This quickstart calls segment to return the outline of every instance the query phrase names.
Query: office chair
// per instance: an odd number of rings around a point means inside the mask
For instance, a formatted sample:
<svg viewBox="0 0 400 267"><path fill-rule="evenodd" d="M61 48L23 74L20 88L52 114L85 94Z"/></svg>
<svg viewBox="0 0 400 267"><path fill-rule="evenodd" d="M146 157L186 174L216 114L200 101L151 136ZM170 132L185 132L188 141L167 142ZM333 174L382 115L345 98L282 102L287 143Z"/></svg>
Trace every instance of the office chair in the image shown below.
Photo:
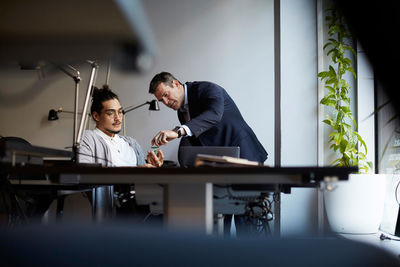
<svg viewBox="0 0 400 267"><path fill-rule="evenodd" d="M53 191L45 192L30 190L20 190L15 188L10 182L11 179L24 180L22 179L39 180L46 178L42 175L25 174L23 175L8 175L1 180L2 194L2 207L8 214L9 218L8 222L9 226L17 225L26 222L39 220L49 207L51 203L56 197ZM28 164L42 164L43 160L36 157L30 157L26 155L13 155L11 151L8 150L8 146L21 151L28 151L32 147L31 143L20 137L8 136L6 137L1 137L0 142L4 149L1 153L0 158L0 162L12 162Z"/></svg>

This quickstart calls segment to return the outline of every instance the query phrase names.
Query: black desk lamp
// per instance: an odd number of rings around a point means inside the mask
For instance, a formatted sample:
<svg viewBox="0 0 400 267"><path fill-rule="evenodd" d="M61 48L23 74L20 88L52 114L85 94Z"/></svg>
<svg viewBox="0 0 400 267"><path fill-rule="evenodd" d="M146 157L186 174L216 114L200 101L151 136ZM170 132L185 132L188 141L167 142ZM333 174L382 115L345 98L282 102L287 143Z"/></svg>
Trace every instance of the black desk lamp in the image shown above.
<svg viewBox="0 0 400 267"><path fill-rule="evenodd" d="M59 113L66 113L75 114L75 112L71 111L64 110L62 107L60 107L56 110L57 109L53 109L49 110L48 116L48 120L51 121L57 120L59 119L58 114ZM78 112L78 114L83 114L80 112ZM87 115L90 116L89 112Z"/></svg>
<svg viewBox="0 0 400 267"><path fill-rule="evenodd" d="M48 120L51 121L57 120L59 119L58 114L58 110L52 109L50 111L49 109Z"/></svg>
<svg viewBox="0 0 400 267"><path fill-rule="evenodd" d="M149 110L154 111L158 111L160 110L158 101L156 100L151 100L153 101L148 101L140 105L132 107L133 106L128 107L123 110L123 114L125 114L131 111L147 104L149 104Z"/></svg>
<svg viewBox="0 0 400 267"><path fill-rule="evenodd" d="M154 111L160 111L159 104L158 100L155 100L155 99L151 101L146 101L146 102L137 106L131 106L124 109L123 108L123 113L124 115L129 112L143 106L148 104L149 106L149 110ZM125 119L123 119L123 134L124 136L126 131L125 128Z"/></svg>

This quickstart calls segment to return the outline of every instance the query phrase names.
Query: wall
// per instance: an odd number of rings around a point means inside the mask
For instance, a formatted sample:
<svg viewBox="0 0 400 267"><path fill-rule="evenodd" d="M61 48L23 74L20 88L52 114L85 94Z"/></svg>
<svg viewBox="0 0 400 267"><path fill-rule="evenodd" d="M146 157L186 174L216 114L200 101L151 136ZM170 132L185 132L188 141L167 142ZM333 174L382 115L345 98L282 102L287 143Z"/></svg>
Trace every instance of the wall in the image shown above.
<svg viewBox="0 0 400 267"><path fill-rule="evenodd" d="M273 106L273 30L272 1L263 1L255 0L248 2L238 0L234 1L192 1L175 0L171 1L143 1L159 45L159 53L156 64L151 72L141 77L126 77L126 82L130 87L142 92L133 92L126 90L123 94L125 99L132 99L134 95L142 95L147 98L148 84L153 75L161 71L169 71L176 75L182 82L195 80L199 81L204 80L212 81L223 86L235 101L245 119L252 128L266 149L271 155L267 163L273 162ZM161 104L162 112L153 117L149 126L145 123L146 118L138 112L129 115L127 120L129 124L145 125L145 129L133 129L130 133L144 142L148 140L148 132L155 134L162 129L170 129L179 124L175 112L166 108ZM169 158L175 158L178 141L173 141L166 149Z"/></svg>
<svg viewBox="0 0 400 267"><path fill-rule="evenodd" d="M358 43L357 48L357 110L358 128L358 132L361 136L365 142L368 150L367 153L367 160L373 164L373 172L376 166L375 159L375 116L373 116L375 110L374 103L374 77L372 68L367 58L366 52L362 48Z"/></svg>
<svg viewBox="0 0 400 267"><path fill-rule="evenodd" d="M317 82L317 49L316 0L281 0L281 85L282 141L282 166L317 166L318 115ZM290 195L282 194L282 235L297 234L303 234L315 231L317 222L317 194L315 189L303 188L293 188Z"/></svg>
<svg viewBox="0 0 400 267"><path fill-rule="evenodd" d="M47 121L48 111L62 106L65 110L73 111L75 84L73 80L52 65L47 65L42 71L30 70L20 70L18 64L14 62L4 63L3 61L0 70L0 77L2 81L0 88L0 111L3 115L1 117L0 135L5 136L18 136L23 138L35 145L44 146L61 149L72 146L72 136L73 118L72 114L64 113L59 115L60 120L56 121ZM74 66L81 71L82 81L80 85L80 102L82 102L88 83L90 69L88 64L83 64ZM99 73L99 77L102 77L102 73Z"/></svg>
<svg viewBox="0 0 400 267"><path fill-rule="evenodd" d="M216 82L225 88L235 101L245 119L252 128L270 155L267 163L273 163L273 106L273 1L262 1L258 0L248 1L186 1L182 0L162 1L151 0L143 2L158 45L158 53L154 67L145 74L122 73L111 66L110 85L119 95L123 107L140 104L153 98L148 92L148 84L154 74L164 70L174 73L180 81L205 80ZM72 144L72 115L60 114L61 120L49 123L46 118L49 109L61 106L71 111L73 107L73 95L74 83L68 76L56 70L50 70L51 66L46 67L45 79L39 80L37 71L19 71L17 65L9 64L0 69L2 83L0 87L2 120L0 134L4 136L11 135L23 137L34 144L62 148ZM161 105L161 112L149 112L145 106L127 114L126 121L127 134L136 138L144 149L149 149L151 139L159 130L170 129L179 124L175 112ZM167 159L176 160L176 154L178 141L174 141L164 148ZM86 90L90 70L86 64L76 66L82 73L82 91ZM107 64L101 61L96 85L100 86L104 83Z"/></svg>

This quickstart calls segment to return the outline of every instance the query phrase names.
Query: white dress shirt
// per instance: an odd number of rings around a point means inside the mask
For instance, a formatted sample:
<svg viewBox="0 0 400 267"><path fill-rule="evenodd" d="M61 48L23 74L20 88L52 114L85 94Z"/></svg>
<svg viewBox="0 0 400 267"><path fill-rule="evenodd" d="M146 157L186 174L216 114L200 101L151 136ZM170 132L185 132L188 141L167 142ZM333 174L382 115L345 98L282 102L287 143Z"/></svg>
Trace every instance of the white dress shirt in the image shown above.
<svg viewBox="0 0 400 267"><path fill-rule="evenodd" d="M125 166L137 166L137 160L136 155L134 149L117 134L115 134L113 138L109 136L102 131L97 128L95 130L96 134L97 134L103 138L109 147L111 151L111 156L112 166L118 167Z"/></svg>
<svg viewBox="0 0 400 267"><path fill-rule="evenodd" d="M184 107L179 110L183 113L184 113L185 120L188 121L190 120L189 109L188 101L187 96L187 86L188 85L184 84L185 96ZM185 129L187 137L188 136L192 136L192 133L188 126L184 125L180 126Z"/></svg>

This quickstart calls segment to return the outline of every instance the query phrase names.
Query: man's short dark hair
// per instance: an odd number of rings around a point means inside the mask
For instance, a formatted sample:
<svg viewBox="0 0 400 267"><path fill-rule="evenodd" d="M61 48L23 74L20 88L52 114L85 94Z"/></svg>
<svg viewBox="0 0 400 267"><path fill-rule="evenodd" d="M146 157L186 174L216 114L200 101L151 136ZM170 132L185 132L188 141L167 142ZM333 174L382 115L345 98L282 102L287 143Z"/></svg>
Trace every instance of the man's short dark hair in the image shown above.
<svg viewBox="0 0 400 267"><path fill-rule="evenodd" d="M157 91L156 90L160 83L163 83L167 85L168 86L172 87L172 84L174 80L176 80L181 84L178 79L175 78L171 73L167 72L162 72L157 74L156 74L151 81L149 87L149 93L153 94Z"/></svg>
<svg viewBox="0 0 400 267"><path fill-rule="evenodd" d="M94 88L92 96L91 112L92 116L94 111L100 114L102 109L103 109L103 102L109 100L115 99L119 100L117 95L107 86L109 85L103 85L103 87L99 89L100 88L94 87Z"/></svg>

